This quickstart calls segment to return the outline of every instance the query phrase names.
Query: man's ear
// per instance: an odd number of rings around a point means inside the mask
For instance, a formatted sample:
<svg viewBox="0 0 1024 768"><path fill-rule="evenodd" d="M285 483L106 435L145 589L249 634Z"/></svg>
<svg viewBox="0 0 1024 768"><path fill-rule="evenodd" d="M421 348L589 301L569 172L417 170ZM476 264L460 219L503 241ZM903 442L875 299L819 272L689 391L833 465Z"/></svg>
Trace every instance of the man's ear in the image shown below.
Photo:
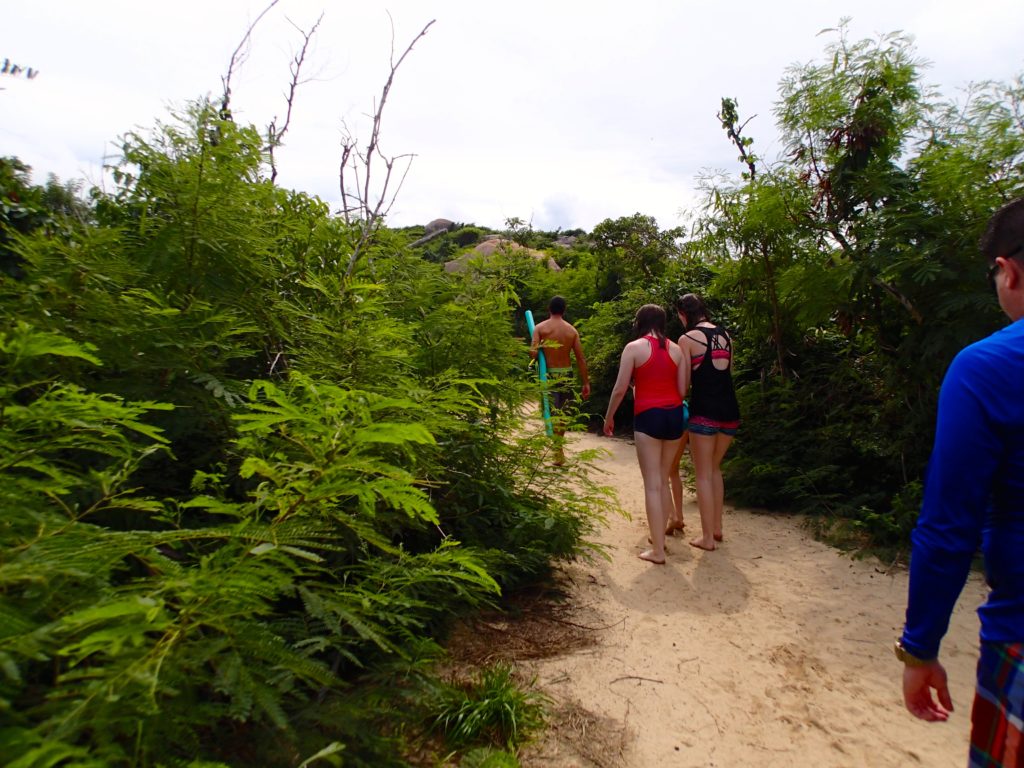
<svg viewBox="0 0 1024 768"><path fill-rule="evenodd" d="M1011 258L1004 258L1001 267L1004 273L1004 278L1007 290L1018 290L1024 280L1024 266L1019 259Z"/></svg>

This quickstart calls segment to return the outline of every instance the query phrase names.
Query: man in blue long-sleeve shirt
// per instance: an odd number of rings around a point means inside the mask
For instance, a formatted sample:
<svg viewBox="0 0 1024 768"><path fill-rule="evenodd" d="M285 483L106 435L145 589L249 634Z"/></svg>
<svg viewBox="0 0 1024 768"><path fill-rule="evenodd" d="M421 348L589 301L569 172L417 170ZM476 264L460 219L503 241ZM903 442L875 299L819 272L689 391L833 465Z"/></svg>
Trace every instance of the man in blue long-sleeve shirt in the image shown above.
<svg viewBox="0 0 1024 768"><path fill-rule="evenodd" d="M1023 197L1001 208L992 218L980 243L1001 306L1012 324L961 351L949 367L940 392L936 437L927 472L923 505L912 539L909 594L905 628L895 650L905 664L903 684L905 705L917 718L944 722L952 708L945 671L938 659L940 643L978 547L982 549L990 595L979 611L981 648L972 718L970 767L1024 766L1024 476L1024 201Z"/></svg>

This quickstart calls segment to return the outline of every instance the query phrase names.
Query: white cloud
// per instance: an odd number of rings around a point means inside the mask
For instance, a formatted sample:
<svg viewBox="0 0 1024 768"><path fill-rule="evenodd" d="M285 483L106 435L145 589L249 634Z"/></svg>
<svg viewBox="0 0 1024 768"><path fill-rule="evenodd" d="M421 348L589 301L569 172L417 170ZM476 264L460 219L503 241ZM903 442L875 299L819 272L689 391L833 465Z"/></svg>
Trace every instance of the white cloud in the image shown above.
<svg viewBox="0 0 1024 768"><path fill-rule="evenodd" d="M497 227L516 215L543 229L591 228L605 217L644 212L668 227L679 223L678 210L694 203L694 178L702 168L740 169L715 116L722 96L737 98L759 152L769 158L778 151L772 112L778 82L787 65L819 58L829 38L816 33L850 14L852 38L902 30L914 36L920 56L933 62L925 77L951 95L969 81L1010 78L1024 69L1024 14L1016 0L983 0L967 5L951 0L861 0L854 6L832 0L724 3L590 0L520 0L516 4L447 0L397 0L384 5L282 0L255 29L248 58L232 82L235 117L262 125L283 114L288 62L302 41L288 20L306 29L324 12L305 72L317 76L300 90L287 145L279 151L280 181L337 203L339 147L342 121L365 136L367 119L387 75L392 32L385 6L393 19L397 55L431 18L437 20L398 72L385 115L383 146L388 153L418 155L390 219L398 227L439 217ZM0 153L18 155L42 174L98 179L100 163L120 134L166 117L166 106L218 91L229 57L248 25L265 6L264 0L182 0L170 5L125 0L9 3L1 15L0 55L41 70L35 81L0 81Z"/></svg>

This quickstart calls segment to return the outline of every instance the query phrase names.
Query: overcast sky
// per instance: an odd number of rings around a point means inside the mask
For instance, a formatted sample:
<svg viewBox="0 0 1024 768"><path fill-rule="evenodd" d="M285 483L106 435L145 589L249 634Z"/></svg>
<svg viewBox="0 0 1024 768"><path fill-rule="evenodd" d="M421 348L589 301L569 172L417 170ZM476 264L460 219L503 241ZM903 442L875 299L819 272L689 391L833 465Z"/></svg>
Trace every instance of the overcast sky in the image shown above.
<svg viewBox="0 0 1024 768"><path fill-rule="evenodd" d="M299 90L290 131L279 154L279 184L321 196L336 208L342 123L365 137L369 113L388 75L393 30L397 56L430 20L436 21L399 70L384 115L382 146L388 155L417 155L388 222L394 226L421 224L438 217L499 228L508 217L520 217L540 230L591 228L604 219L640 212L655 216L662 228L681 224L680 211L695 205L697 177L705 170L740 171L735 154L715 118L722 96L736 97L758 153L772 159L779 151L772 108L780 79L789 65L817 60L834 36L817 34L848 15L853 40L901 30L915 38L918 55L930 63L924 79L952 97L972 81L1011 79L1024 71L1024 4L1019 0L797 0L710 2L671 0L363 0L281 0L254 30L248 58L234 76L233 106L236 119L262 126L284 113L289 61L303 40L293 25L307 29L324 13L304 70L313 79ZM33 80L0 75L0 154L17 156L34 168L38 182L49 173L101 183L103 158L116 158L117 136L168 119L168 110L205 94L217 95L232 52L269 0L7 0L0 11L0 58L39 71Z"/></svg>

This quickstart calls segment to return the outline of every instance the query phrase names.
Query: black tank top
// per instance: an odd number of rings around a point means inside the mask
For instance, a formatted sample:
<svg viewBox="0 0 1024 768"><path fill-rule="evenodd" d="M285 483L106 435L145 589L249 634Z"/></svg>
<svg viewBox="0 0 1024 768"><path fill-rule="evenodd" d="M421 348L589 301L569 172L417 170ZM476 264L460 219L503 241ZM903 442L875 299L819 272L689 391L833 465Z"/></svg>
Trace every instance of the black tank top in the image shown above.
<svg viewBox="0 0 1024 768"><path fill-rule="evenodd" d="M710 327L697 326L693 329L702 332L705 337L706 350L698 365L692 370L692 385L689 406L691 416L700 416L720 422L739 421L740 415L731 375L731 341L725 330L718 326ZM716 359L729 359L729 366L723 370L716 369L712 361Z"/></svg>

